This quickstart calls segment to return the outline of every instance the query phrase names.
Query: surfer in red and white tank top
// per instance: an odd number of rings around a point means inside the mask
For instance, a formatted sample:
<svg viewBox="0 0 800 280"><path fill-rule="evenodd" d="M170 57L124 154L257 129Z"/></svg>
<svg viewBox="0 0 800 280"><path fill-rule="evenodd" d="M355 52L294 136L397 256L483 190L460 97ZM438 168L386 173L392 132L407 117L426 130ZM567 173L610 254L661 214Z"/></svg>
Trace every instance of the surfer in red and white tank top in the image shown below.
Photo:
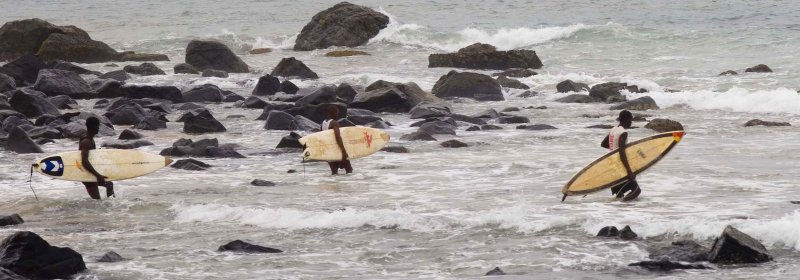
<svg viewBox="0 0 800 280"><path fill-rule="evenodd" d="M632 114L627 109L620 112L618 120L619 121L619 125L613 128L601 143L601 146L610 150L615 150L619 149L621 160L628 174L628 182L615 186L611 188L612 194L624 200L622 201L629 201L638 197L641 192L641 190L636 180L636 176L631 170L625 148L627 141L628 134L625 130L631 127L633 118ZM629 192L627 195L624 193Z"/></svg>

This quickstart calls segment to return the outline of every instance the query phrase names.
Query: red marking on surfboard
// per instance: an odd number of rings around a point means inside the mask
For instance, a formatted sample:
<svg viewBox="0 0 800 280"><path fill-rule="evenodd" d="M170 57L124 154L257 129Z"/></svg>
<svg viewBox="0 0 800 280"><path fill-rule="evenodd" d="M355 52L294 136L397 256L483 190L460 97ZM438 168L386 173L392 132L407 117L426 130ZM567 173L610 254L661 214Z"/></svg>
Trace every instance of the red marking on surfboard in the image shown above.
<svg viewBox="0 0 800 280"><path fill-rule="evenodd" d="M363 132L365 140L366 140L367 147L371 147L372 137L368 132Z"/></svg>

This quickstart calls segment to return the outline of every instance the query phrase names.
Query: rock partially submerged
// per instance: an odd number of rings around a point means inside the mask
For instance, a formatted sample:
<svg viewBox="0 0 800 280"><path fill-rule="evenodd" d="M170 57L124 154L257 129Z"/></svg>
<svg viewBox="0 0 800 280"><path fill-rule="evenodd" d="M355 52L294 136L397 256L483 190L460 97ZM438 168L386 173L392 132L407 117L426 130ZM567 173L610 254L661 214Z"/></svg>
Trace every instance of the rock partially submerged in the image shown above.
<svg viewBox="0 0 800 280"><path fill-rule="evenodd" d="M198 70L212 69L225 71L229 73L246 73L250 71L248 65L244 62L225 45L217 41L203 40L191 40L186 49L185 62L193 66Z"/></svg>
<svg viewBox="0 0 800 280"><path fill-rule="evenodd" d="M469 145L465 143L458 140L452 139L451 140L445 141L439 144L443 147L448 148L458 148L469 147Z"/></svg>
<svg viewBox="0 0 800 280"><path fill-rule="evenodd" d="M658 260L656 261L645 261L634 263L629 264L629 266L636 266L644 268L648 270L655 271L660 271L664 272L679 269L714 269L710 267L702 264L684 263L666 260Z"/></svg>
<svg viewBox="0 0 800 280"><path fill-rule="evenodd" d="M117 262L125 260L122 256L117 253L113 251L109 251L98 258L97 259L98 262L102 262L109 263Z"/></svg>
<svg viewBox="0 0 800 280"><path fill-rule="evenodd" d="M178 160L169 166L172 168L193 171L201 171L211 167L212 166L201 161L189 158L191 159L182 159Z"/></svg>
<svg viewBox="0 0 800 280"><path fill-rule="evenodd" d="M750 236L736 229L729 225L724 230L720 236L716 238L708 257L709 261L713 263L726 264L759 263L771 261L772 257L764 246L759 242Z"/></svg>
<svg viewBox="0 0 800 280"><path fill-rule="evenodd" d="M270 187L275 186L275 183L273 182L260 179L255 179L250 182L251 185L255 186Z"/></svg>
<svg viewBox="0 0 800 280"><path fill-rule="evenodd" d="M506 274L503 270L498 267L495 267L495 268L489 271L484 275L487 276L497 276L506 275Z"/></svg>
<svg viewBox="0 0 800 280"><path fill-rule="evenodd" d="M0 214L0 227L5 226L16 225L24 223L24 221L20 215L16 214L10 214L12 215L2 216Z"/></svg>
<svg viewBox="0 0 800 280"><path fill-rule="evenodd" d="M588 85L584 83L573 82L572 80L565 80L563 81L558 83L556 87L557 91L562 93L573 92L589 91L590 89Z"/></svg>
<svg viewBox="0 0 800 280"><path fill-rule="evenodd" d="M626 101L612 106L611 105L610 110L636 110L640 111L649 110L655 110L659 109L659 108L655 101L650 96L644 96L633 100Z"/></svg>
<svg viewBox="0 0 800 280"><path fill-rule="evenodd" d="M0 245L0 266L22 276L34 279L66 279L74 275L87 269L81 255L70 248L64 248L52 246L46 241L36 234L28 231L21 231L13 234L4 239Z"/></svg>
<svg viewBox="0 0 800 280"><path fill-rule="evenodd" d="M304 26L297 38L294 47L294 51L307 51L317 49L324 49L333 46L355 47L366 44L369 40L377 35L380 31L388 25L389 21L388 16L367 7L356 5L346 2L342 2L316 14L306 26Z"/></svg>
<svg viewBox="0 0 800 280"><path fill-rule="evenodd" d="M244 253L282 253L283 251L279 249L271 248L258 245L251 244L240 240L235 240L219 247L217 250L223 252L228 251Z"/></svg>
<svg viewBox="0 0 800 280"><path fill-rule="evenodd" d="M666 119L657 119L652 120L643 127L654 130L658 132L666 132L680 130L685 130L681 123L672 120Z"/></svg>
<svg viewBox="0 0 800 280"><path fill-rule="evenodd" d="M499 83L490 77L479 73L463 72L450 71L448 74L442 76L433 87L432 92L435 96L446 99L451 98L469 98L481 101L500 101L505 100Z"/></svg>
<svg viewBox="0 0 800 280"><path fill-rule="evenodd" d="M297 77L303 79L319 79L318 75L302 62L293 57L289 57L287 58L283 58L273 70L270 75L274 76L289 77Z"/></svg>
<svg viewBox="0 0 800 280"><path fill-rule="evenodd" d="M779 126L791 126L791 124L787 122L779 122L765 121L758 119L754 119L749 121L744 124L745 127L760 126L766 126L770 127Z"/></svg>
<svg viewBox="0 0 800 280"><path fill-rule="evenodd" d="M773 72L771 68L764 64L759 64L752 67L747 68L745 71L746 72L765 73L769 73Z"/></svg>
<svg viewBox="0 0 800 280"><path fill-rule="evenodd" d="M461 49L457 53L437 54L431 54L428 59L430 68L437 67L446 67L476 69L486 69L503 70L513 68L527 68L538 69L542 67L542 63L535 51L529 50L521 50L497 51L495 47L487 44L476 43Z"/></svg>

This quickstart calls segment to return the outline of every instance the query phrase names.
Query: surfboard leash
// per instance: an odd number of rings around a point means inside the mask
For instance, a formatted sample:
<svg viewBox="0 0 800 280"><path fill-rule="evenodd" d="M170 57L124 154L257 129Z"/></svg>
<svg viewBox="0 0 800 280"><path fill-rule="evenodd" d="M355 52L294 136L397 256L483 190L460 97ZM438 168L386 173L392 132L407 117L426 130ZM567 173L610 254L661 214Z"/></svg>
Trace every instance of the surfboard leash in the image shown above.
<svg viewBox="0 0 800 280"><path fill-rule="evenodd" d="M38 196L36 194L34 189L32 185L32 178L34 170L34 166L35 167L39 166L36 164L32 164L30 170L30 176L28 181L30 189L31 189L34 196L37 202L39 202Z"/></svg>

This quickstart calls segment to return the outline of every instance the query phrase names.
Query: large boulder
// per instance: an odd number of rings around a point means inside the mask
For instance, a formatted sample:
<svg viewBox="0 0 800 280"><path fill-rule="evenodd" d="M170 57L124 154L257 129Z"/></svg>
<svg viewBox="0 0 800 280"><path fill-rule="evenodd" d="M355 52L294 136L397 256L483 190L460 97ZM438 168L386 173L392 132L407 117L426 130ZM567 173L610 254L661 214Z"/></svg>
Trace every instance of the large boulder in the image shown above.
<svg viewBox="0 0 800 280"><path fill-rule="evenodd" d="M28 135L21 127L14 127L10 132L7 141L7 149L10 151L15 152L19 154L36 153L43 153L43 151ZM1 262L0 266L2 266Z"/></svg>
<svg viewBox="0 0 800 280"><path fill-rule="evenodd" d="M709 261L713 263L728 264L753 263L760 263L770 261L773 259L765 247L755 239L748 235L736 229L729 225L724 230L720 236L716 238L708 257Z"/></svg>
<svg viewBox="0 0 800 280"><path fill-rule="evenodd" d="M199 71L193 66L187 63L179 63L173 67L173 70L175 74L200 74L200 71Z"/></svg>
<svg viewBox="0 0 800 280"><path fill-rule="evenodd" d="M69 61L89 63L114 60L118 54L117 52L102 42L91 40L90 36L83 30L74 26L56 26L46 21L35 18L8 22L0 28L0 60L13 60L27 54L38 54L42 59L49 60L59 59Z"/></svg>
<svg viewBox="0 0 800 280"><path fill-rule="evenodd" d="M108 72L99 76L100 79L111 79L116 80L120 82L124 82L131 78L132 76L128 74L129 73L124 70L120 69L121 70L116 70Z"/></svg>
<svg viewBox="0 0 800 280"><path fill-rule="evenodd" d="M295 117L285 112L279 111L271 111L268 115L264 128L268 130L294 130L298 129L298 126Z"/></svg>
<svg viewBox="0 0 800 280"><path fill-rule="evenodd" d="M609 98L621 98L622 96L620 92L621 91L626 89L627 85L626 83L608 82L592 86L589 92L589 96L591 96L604 101L609 100Z"/></svg>
<svg viewBox="0 0 800 280"><path fill-rule="evenodd" d="M281 83L278 78L268 74L264 76L260 77L251 95L260 96L266 96L275 95L279 90L281 86Z"/></svg>
<svg viewBox="0 0 800 280"><path fill-rule="evenodd" d="M358 94L358 93L353 87L346 83L342 83L337 86L336 90L336 94L339 99L343 100L348 103L348 104L352 102Z"/></svg>
<svg viewBox="0 0 800 280"><path fill-rule="evenodd" d="M12 214L10 215L0 215L0 227L4 226L15 225L24 223L24 221L19 214Z"/></svg>
<svg viewBox="0 0 800 280"><path fill-rule="evenodd" d="M6 22L0 29L0 61L13 60L18 58L26 54L35 54L39 49L42 43L50 35L54 33L61 33L66 32L62 28L51 24L48 22L37 18L29 19Z"/></svg>
<svg viewBox="0 0 800 280"><path fill-rule="evenodd" d="M603 102L606 100L602 100L598 98L589 95L581 94L570 94L570 95L555 100L556 102L567 103L596 103Z"/></svg>
<svg viewBox="0 0 800 280"><path fill-rule="evenodd" d="M160 86L138 85L125 85L120 88L121 95L133 99L142 99L146 98L163 99L178 103L183 102L183 96L180 89L174 86Z"/></svg>
<svg viewBox="0 0 800 280"><path fill-rule="evenodd" d="M15 81L14 78L9 76L5 74L0 73L0 93L12 90L16 88L17 86Z"/></svg>
<svg viewBox="0 0 800 280"><path fill-rule="evenodd" d="M499 101L504 100L502 90L497 81L486 75L475 73L450 71L448 74L444 75L437 81L432 90L433 94L438 97L447 99L461 97L474 99L480 101Z"/></svg>
<svg viewBox="0 0 800 280"><path fill-rule="evenodd" d="M301 61L298 60L293 57L283 58L279 63L273 70L270 75L274 76L291 77L297 77L303 79L319 79L318 75L308 67Z"/></svg>
<svg viewBox="0 0 800 280"><path fill-rule="evenodd" d="M9 104L14 110L23 114L29 118L36 118L45 115L60 115L60 110L47 99L41 97L41 92L37 92L33 90L22 88L24 89L18 89L11 92L11 98L8 100Z"/></svg>
<svg viewBox="0 0 800 280"><path fill-rule="evenodd" d="M93 96L94 94L89 84L77 74L74 72L62 70L44 69L39 72L38 77L32 88L42 92L50 96L67 95L73 98L88 98Z"/></svg>
<svg viewBox="0 0 800 280"><path fill-rule="evenodd" d="M40 70L49 68L38 56L31 54L27 54L12 61L0 67L0 72L14 78L15 82L17 86L30 85L34 84L38 76Z"/></svg>
<svg viewBox="0 0 800 280"><path fill-rule="evenodd" d="M206 84L191 89L183 94L183 102L196 102L200 103L207 102L219 103L223 101L224 97L221 89L215 85L210 84Z"/></svg>
<svg viewBox="0 0 800 280"><path fill-rule="evenodd" d="M294 132L290 132L290 134L288 135L283 137L277 145L276 148L283 148L302 149L304 145L300 144L299 140L301 137L300 135Z"/></svg>
<svg viewBox="0 0 800 280"><path fill-rule="evenodd" d="M185 62L200 70L212 69L225 71L229 73L245 73L249 72L249 66L245 63L225 45L222 43L215 41L191 40L186 49Z"/></svg>
<svg viewBox="0 0 800 280"><path fill-rule="evenodd" d="M315 90L315 91L309 94L302 97L295 102L295 106L300 107L310 105L317 105L327 103L333 103L338 102L338 98L336 94L336 88L332 86L325 86Z"/></svg>
<svg viewBox="0 0 800 280"><path fill-rule="evenodd" d="M326 112L329 106L333 105L337 107L339 112L340 116L346 116L348 109L347 105L340 103L325 103L327 104L312 105L308 105L300 107L295 107L285 110L288 113L294 116L299 115L303 116L315 122L320 123L326 119Z"/></svg>
<svg viewBox="0 0 800 280"><path fill-rule="evenodd" d="M112 79L96 79L91 82L90 85L95 92L97 98L115 98L122 97L123 95L121 88L123 84L122 82Z"/></svg>
<svg viewBox="0 0 800 280"><path fill-rule="evenodd" d="M70 97L66 95L58 95L60 96L56 96L47 98L48 101L57 108L60 109L79 109L80 106L79 106L75 100Z"/></svg>
<svg viewBox="0 0 800 280"><path fill-rule="evenodd" d="M416 83L410 82L405 84L384 82L381 86L374 86L374 84L367 88L367 92L358 93L349 105L351 108L365 109L376 112L406 113L416 106L422 103L436 103L442 106L448 107L442 100L431 94L421 89Z"/></svg>
<svg viewBox="0 0 800 280"><path fill-rule="evenodd" d="M205 133L226 132L226 128L219 121L215 119L211 113L206 110L200 113L194 114L190 111L188 116L183 120L184 124L184 128L183 129L184 133L192 133L196 134Z"/></svg>
<svg viewBox="0 0 800 280"><path fill-rule="evenodd" d="M505 88L524 89L529 89L531 88L518 80L509 78L505 76L500 76L496 79L500 85Z"/></svg>
<svg viewBox="0 0 800 280"><path fill-rule="evenodd" d="M709 249L691 240L682 240L673 242L668 246L653 246L648 248L649 258L653 260L684 261L682 262L699 262L707 260Z"/></svg>
<svg viewBox="0 0 800 280"><path fill-rule="evenodd" d="M103 115L108 118L112 124L117 125L136 125L140 123L146 119L150 114L147 109L146 109L139 104L132 102L128 102L118 107L111 109Z"/></svg>
<svg viewBox="0 0 800 280"><path fill-rule="evenodd" d="M609 108L612 110L636 110L640 111L649 110L655 110L659 109L659 108L655 101L650 96L644 96L639 98L632 100L627 101L614 105Z"/></svg>
<svg viewBox="0 0 800 280"><path fill-rule="evenodd" d="M161 54L137 53L132 51L125 51L118 54L117 61L134 61L138 62L147 61L169 61L169 57L167 55Z"/></svg>
<svg viewBox="0 0 800 280"><path fill-rule="evenodd" d="M424 119L436 117L443 117L452 115L451 109L446 103L440 102L423 102L415 106L409 111L411 119Z"/></svg>
<svg viewBox="0 0 800 280"><path fill-rule="evenodd" d="M587 84L575 82L571 80L566 80L561 82L556 85L557 92L565 93L570 92L574 92L589 91L590 89Z"/></svg>
<svg viewBox="0 0 800 280"><path fill-rule="evenodd" d="M366 43L388 25L390 19L386 15L366 7L356 5L346 2L341 2L323 11L316 14L305 27L301 31L296 40L294 50L299 51L307 51L317 49L324 49L333 46L339 46L354 47L362 45Z"/></svg>
<svg viewBox="0 0 800 280"><path fill-rule="evenodd" d="M36 54L44 60L53 60L57 59L74 62L85 63L96 63L116 60L119 56L118 52L102 42L93 40L86 35L85 37L77 34L60 34L56 33L50 35L42 44Z"/></svg>
<svg viewBox="0 0 800 280"><path fill-rule="evenodd" d="M672 120L666 119L657 119L652 120L643 127L659 132L667 132L671 131L684 130L684 128L681 123Z"/></svg>
<svg viewBox="0 0 800 280"><path fill-rule="evenodd" d="M497 51L495 47L485 44L477 43L461 49L457 53L437 54L433 54L429 55L429 67L446 67L476 69L488 69L503 70L511 68L528 68L537 69L542 67L542 63L535 51L529 50L521 50Z"/></svg>
<svg viewBox="0 0 800 280"><path fill-rule="evenodd" d="M427 122L421 125L418 132L423 132L429 135L436 135L440 134L451 135L456 135L455 129L456 127L448 123L441 121L434 121L430 122Z"/></svg>
<svg viewBox="0 0 800 280"><path fill-rule="evenodd" d="M139 65L128 65L123 68L125 72L142 76L165 75L166 73L162 70L152 63L147 62Z"/></svg>
<svg viewBox="0 0 800 280"><path fill-rule="evenodd" d="M770 73L773 72L771 68L764 64L760 64L755 66L747 68L745 71L746 72L766 73Z"/></svg>
<svg viewBox="0 0 800 280"><path fill-rule="evenodd" d="M33 279L67 279L74 275L87 269L81 255L70 248L64 248L52 246L46 241L36 234L28 231L20 231L9 236L0 243L0 267L10 270L19 275Z"/></svg>
<svg viewBox="0 0 800 280"><path fill-rule="evenodd" d="M51 69L71 71L76 73L80 75L92 75L99 76L103 74L96 71L89 70L66 61L60 60L53 60L55 61L50 61L46 63Z"/></svg>
<svg viewBox="0 0 800 280"><path fill-rule="evenodd" d="M299 87L290 81L288 80L284 80L284 81L280 83L280 86L278 90L279 91L290 95L295 94L299 91ZM337 95L338 93L338 88L337 90Z"/></svg>

